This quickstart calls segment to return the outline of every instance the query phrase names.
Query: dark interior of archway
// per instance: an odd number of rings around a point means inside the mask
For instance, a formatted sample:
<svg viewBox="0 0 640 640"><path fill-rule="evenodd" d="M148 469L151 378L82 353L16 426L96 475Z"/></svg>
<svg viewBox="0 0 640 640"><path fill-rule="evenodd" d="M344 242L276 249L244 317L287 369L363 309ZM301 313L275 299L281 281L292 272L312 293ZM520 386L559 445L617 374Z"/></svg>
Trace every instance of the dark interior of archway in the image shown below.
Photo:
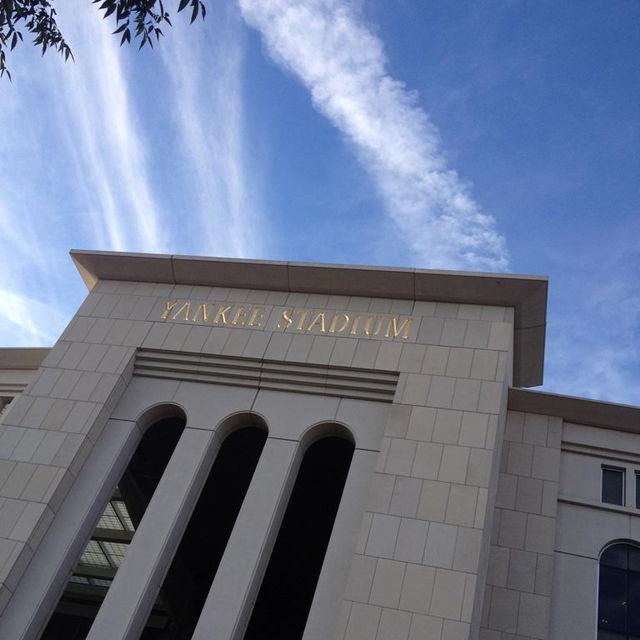
<svg viewBox="0 0 640 640"><path fill-rule="evenodd" d="M122 557L105 553L104 558L92 565L86 548L40 640L83 640L87 635ZM119 483L116 495L124 504L133 524L129 529L137 527L155 490L182 433L185 422L183 418L167 418L157 422L146 431ZM106 549L105 543L115 545L127 552L123 542L129 542L133 532L123 525L121 529L97 528L89 544L100 545L92 555L95 559L98 549Z"/></svg>
<svg viewBox="0 0 640 640"><path fill-rule="evenodd" d="M170 567L142 636L142 640L187 640L191 638L254 472L267 436L266 430L256 427L246 427L227 436L219 451Z"/></svg>
<svg viewBox="0 0 640 640"><path fill-rule="evenodd" d="M302 637L343 490L354 449L353 443L337 437L328 437L313 444L305 453L265 575L243 640L298 640Z"/></svg>

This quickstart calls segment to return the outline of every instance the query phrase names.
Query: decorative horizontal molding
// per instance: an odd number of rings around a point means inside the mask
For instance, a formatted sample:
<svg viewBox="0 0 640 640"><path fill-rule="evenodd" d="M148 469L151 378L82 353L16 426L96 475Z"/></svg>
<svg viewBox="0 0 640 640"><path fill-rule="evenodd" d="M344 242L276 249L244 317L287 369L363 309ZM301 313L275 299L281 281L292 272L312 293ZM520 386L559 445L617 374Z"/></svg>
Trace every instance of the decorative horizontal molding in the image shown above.
<svg viewBox="0 0 640 640"><path fill-rule="evenodd" d="M576 497L565 495L558 495L558 503L562 503L585 508L612 512L629 516L636 518L640 516L640 510L629 506L615 505L592 500L581 497Z"/></svg>
<svg viewBox="0 0 640 640"><path fill-rule="evenodd" d="M22 393L27 387L28 383L22 383L18 382L6 383L0 382L0 397L16 397Z"/></svg>
<svg viewBox="0 0 640 640"><path fill-rule="evenodd" d="M385 402L393 402L398 378L397 372L295 363L216 355L207 355L163 350L139 349L136 355L133 375L147 377L200 382L320 395Z"/></svg>
<svg viewBox="0 0 640 640"><path fill-rule="evenodd" d="M562 440L561 451L594 457L614 460L618 462L625 462L640 466L640 455L632 451L625 451L617 449L606 448L580 443L576 443Z"/></svg>

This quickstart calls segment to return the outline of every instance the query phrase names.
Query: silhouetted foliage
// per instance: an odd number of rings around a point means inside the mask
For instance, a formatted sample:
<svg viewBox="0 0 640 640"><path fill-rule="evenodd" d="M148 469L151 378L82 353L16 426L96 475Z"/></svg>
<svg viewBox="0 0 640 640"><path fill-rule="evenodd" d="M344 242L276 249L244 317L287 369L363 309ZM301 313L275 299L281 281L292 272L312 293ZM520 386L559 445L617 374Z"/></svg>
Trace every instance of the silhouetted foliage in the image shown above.
<svg viewBox="0 0 640 640"><path fill-rule="evenodd" d="M33 44L41 48L43 54L50 48L58 51L67 59L74 56L56 22L56 12L50 0L0 0L0 77L5 76L12 78L6 64L6 52L14 49L23 39L22 31L26 31L33 36ZM115 34L120 34L120 44L129 43L133 40L138 40L140 49L147 43L150 47L163 35L161 25L171 25L170 14L165 8L165 3L161 0L90 0L94 4L98 4L98 10L103 11L103 18L114 17L116 24ZM177 13L189 8L191 23L199 16L204 18L206 10L203 0L177 0Z"/></svg>

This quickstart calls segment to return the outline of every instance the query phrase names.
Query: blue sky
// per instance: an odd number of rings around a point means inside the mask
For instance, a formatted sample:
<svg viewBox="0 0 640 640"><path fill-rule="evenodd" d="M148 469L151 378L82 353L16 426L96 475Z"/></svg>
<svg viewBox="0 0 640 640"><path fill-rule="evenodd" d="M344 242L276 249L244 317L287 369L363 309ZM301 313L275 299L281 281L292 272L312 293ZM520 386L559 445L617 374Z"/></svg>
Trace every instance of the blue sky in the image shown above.
<svg viewBox="0 0 640 640"><path fill-rule="evenodd" d="M23 44L8 59L14 81L0 83L0 346L51 345L87 292L67 255L70 248L155 252L543 274L551 277L544 390L626 403L640 403L640 9L637 0L561 2L552 1L284 0L209 0L207 20L190 25L179 15L154 51L121 47L90 1L58 2L59 22L75 54L75 64Z"/></svg>

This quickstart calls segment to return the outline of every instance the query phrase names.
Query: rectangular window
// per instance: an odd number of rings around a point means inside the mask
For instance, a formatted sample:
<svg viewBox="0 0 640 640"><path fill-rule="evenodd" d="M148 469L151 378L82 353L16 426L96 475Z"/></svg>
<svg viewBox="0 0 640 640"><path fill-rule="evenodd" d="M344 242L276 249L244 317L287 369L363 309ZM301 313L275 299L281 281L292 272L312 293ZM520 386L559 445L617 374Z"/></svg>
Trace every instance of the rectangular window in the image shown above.
<svg viewBox="0 0 640 640"><path fill-rule="evenodd" d="M640 509L640 472L636 472L635 475L635 480L636 498L635 500L636 504L636 508Z"/></svg>
<svg viewBox="0 0 640 640"><path fill-rule="evenodd" d="M625 469L602 467L602 502L611 504L624 505L625 483Z"/></svg>

